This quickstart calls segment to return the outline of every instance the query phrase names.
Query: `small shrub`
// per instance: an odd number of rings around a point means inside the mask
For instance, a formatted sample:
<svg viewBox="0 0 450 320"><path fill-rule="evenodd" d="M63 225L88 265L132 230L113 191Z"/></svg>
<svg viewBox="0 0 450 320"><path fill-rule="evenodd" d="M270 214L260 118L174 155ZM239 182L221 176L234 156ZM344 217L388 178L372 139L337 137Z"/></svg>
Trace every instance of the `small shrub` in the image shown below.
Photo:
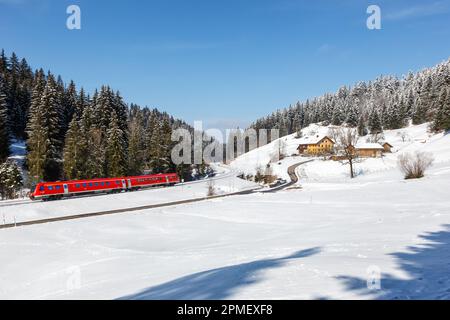
<svg viewBox="0 0 450 320"><path fill-rule="evenodd" d="M428 169L432 164L434 160L430 153L422 152L417 152L413 154L406 153L399 155L398 160L398 164L406 179L415 179L424 177L426 169Z"/></svg>

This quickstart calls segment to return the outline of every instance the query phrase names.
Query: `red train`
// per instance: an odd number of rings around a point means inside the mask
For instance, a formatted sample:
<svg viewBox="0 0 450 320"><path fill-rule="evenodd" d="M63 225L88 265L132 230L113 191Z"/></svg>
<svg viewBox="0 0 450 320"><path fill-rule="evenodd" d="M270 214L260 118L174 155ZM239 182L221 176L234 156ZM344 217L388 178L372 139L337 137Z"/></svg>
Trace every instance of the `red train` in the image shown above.
<svg viewBox="0 0 450 320"><path fill-rule="evenodd" d="M129 177L113 178L106 178L86 180L42 183L37 184L36 187L31 189L30 198L33 200L55 200L76 195L99 193L113 193L125 191L132 191L147 187L162 185L173 185L181 181L176 173L168 173L166 174L160 174Z"/></svg>

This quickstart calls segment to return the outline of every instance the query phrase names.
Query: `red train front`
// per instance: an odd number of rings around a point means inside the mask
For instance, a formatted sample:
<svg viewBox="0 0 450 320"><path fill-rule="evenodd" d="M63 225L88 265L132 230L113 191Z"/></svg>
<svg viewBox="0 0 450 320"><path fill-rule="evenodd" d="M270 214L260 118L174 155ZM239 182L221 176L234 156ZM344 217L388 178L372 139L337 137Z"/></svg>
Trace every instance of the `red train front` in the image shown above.
<svg viewBox="0 0 450 320"><path fill-rule="evenodd" d="M168 173L166 174L160 174L139 176L115 178L108 178L85 180L70 181L42 183L37 184L35 188L33 188L30 194L30 198L33 200L54 200L76 195L81 195L97 193L113 193L125 191L135 191L147 187L163 185L173 185L181 181L176 173Z"/></svg>

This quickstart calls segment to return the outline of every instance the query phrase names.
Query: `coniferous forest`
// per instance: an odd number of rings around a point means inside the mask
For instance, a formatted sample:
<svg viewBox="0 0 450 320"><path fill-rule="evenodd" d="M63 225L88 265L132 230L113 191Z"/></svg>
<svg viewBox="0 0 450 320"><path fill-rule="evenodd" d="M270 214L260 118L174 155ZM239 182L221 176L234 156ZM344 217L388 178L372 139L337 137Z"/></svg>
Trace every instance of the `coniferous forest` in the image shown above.
<svg viewBox="0 0 450 320"><path fill-rule="evenodd" d="M416 73L409 72L403 79L393 76L382 76L373 81L367 82L360 82L352 87L341 87L336 94L328 94L303 102L299 102L284 109L278 110L270 115L254 122L251 127L255 129L280 129L280 137L293 133L313 123L320 123L338 125L344 125L357 128L360 135L379 133L384 129L397 129L407 126L410 122L414 124L431 123L430 130L436 132L450 130L450 59L436 66Z"/></svg>
<svg viewBox="0 0 450 320"><path fill-rule="evenodd" d="M206 169L203 165L196 168L189 165L175 166L171 161L171 130L182 127L194 132L192 128L184 122L156 109L143 108L135 104L126 104L119 92L106 85L100 88L90 95L72 81L65 83L61 77L41 69L33 71L25 59L21 59L14 53L8 58L2 49L0 57L0 157L2 181L11 181L9 185L1 187L6 190L20 183L19 169L15 163L7 160L10 155L10 146L12 141L26 141L27 154L24 166L28 174L29 185L38 181L53 181L71 179L84 179L98 177L114 177L128 175L138 175L144 172L158 173L165 172L177 172L188 181L194 168L199 173Z"/></svg>

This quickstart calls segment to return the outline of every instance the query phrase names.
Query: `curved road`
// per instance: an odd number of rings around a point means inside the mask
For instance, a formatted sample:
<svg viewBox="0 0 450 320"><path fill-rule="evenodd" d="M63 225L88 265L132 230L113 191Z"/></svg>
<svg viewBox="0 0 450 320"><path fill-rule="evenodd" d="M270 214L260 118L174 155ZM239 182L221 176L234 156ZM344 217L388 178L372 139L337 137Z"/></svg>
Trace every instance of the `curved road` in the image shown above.
<svg viewBox="0 0 450 320"><path fill-rule="evenodd" d="M303 161L288 167L288 174L289 176L291 181L279 186L273 188L269 190L260 191L260 192L265 193L270 193L275 192L286 189L287 188L293 185L299 181L299 179L296 173L296 169L301 165L314 161L314 159L311 160Z"/></svg>

